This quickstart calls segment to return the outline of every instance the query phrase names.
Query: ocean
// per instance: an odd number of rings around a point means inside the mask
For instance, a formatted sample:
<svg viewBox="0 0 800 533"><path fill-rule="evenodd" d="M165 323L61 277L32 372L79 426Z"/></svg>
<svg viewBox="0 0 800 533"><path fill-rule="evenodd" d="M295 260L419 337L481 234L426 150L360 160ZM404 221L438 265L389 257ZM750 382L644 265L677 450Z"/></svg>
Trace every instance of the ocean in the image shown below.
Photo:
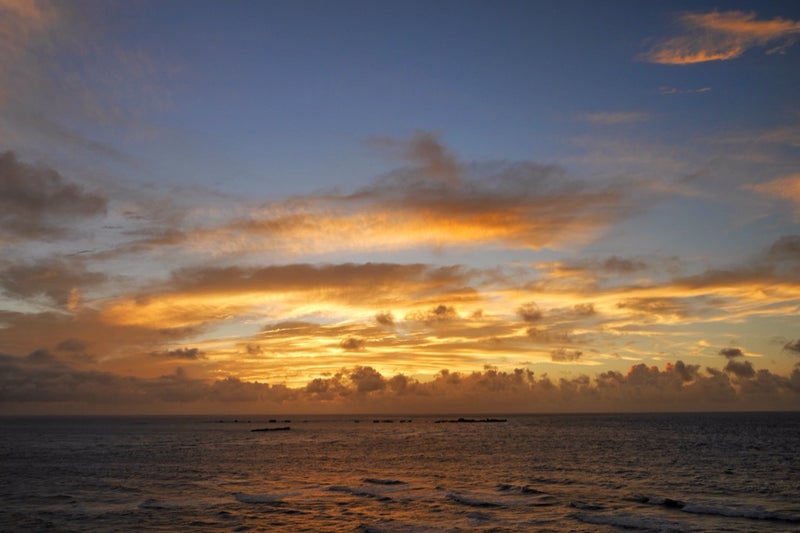
<svg viewBox="0 0 800 533"><path fill-rule="evenodd" d="M360 531L364 532L487 531L605 532L618 531L800 531L800 413L734 413L729 414L509 415L493 419L419 416L261 417L10 417L0 419L0 531Z"/></svg>

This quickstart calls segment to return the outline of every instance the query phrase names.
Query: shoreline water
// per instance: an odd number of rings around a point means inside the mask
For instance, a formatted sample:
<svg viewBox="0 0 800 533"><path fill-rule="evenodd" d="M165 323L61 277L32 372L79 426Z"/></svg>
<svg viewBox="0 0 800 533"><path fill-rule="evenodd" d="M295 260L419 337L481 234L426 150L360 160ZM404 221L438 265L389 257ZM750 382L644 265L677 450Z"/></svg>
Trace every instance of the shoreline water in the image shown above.
<svg viewBox="0 0 800 533"><path fill-rule="evenodd" d="M372 423L373 416L234 416L220 424L220 415L95 417L18 418L4 427L0 442L0 465L8 482L0 493L0 531L51 529L72 531L157 530L229 531L233 530L414 531L506 530L511 531L617 531L621 528L664 531L716 531L723 528L752 531L796 531L800 526L800 485L800 462L796 455L800 413L589 414L573 415L508 415L505 424L436 424L437 416L398 415L394 423ZM252 433L251 428L290 426L292 431Z"/></svg>

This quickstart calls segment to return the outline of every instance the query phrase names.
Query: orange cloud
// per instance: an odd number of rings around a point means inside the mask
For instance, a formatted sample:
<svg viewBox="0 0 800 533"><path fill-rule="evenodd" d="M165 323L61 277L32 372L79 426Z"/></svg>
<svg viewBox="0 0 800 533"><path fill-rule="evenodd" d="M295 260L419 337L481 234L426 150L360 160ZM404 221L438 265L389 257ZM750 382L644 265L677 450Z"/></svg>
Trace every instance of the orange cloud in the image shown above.
<svg viewBox="0 0 800 533"><path fill-rule="evenodd" d="M684 65L711 61L728 60L741 56L747 50L757 46L762 46L775 42L779 43L767 53L781 52L793 44L800 33L800 22L779 18L768 20L757 20L755 13L746 13L739 11L715 12L708 13L687 13L680 17L679 22L686 29L686 33L662 42L643 55L643 59L649 62L664 64Z"/></svg>
<svg viewBox="0 0 800 533"><path fill-rule="evenodd" d="M570 179L560 167L529 162L458 164L435 136L420 133L409 141L383 141L414 152L406 157L417 163L396 170L353 192L301 196L248 209L238 208L231 213L186 213L165 222L154 213L151 227L140 227L134 238L97 257L108 257L172 248L217 255L269 252L285 258L305 254L317 255L353 251L391 251L418 248L501 246L522 249L556 248L593 239L611 224L630 215L639 208L633 191L605 184L591 184Z"/></svg>
<svg viewBox="0 0 800 533"><path fill-rule="evenodd" d="M800 220L800 173L797 173L763 183L749 186L748 188L759 193L783 199L789 201L794 207L796 211L796 217Z"/></svg>

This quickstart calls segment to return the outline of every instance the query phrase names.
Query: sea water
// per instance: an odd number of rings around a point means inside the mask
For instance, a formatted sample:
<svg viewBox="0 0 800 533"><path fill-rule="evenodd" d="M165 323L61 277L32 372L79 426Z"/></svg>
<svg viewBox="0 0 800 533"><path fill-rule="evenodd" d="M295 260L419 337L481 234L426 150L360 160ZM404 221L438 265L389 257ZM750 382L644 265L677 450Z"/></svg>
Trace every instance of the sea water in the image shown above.
<svg viewBox="0 0 800 533"><path fill-rule="evenodd" d="M749 413L739 414L574 415L507 416L500 420L452 421L450 417L168 417L0 418L0 531L358 531L385 532L440 531L800 531L800 413ZM287 431L251 431L287 427Z"/></svg>

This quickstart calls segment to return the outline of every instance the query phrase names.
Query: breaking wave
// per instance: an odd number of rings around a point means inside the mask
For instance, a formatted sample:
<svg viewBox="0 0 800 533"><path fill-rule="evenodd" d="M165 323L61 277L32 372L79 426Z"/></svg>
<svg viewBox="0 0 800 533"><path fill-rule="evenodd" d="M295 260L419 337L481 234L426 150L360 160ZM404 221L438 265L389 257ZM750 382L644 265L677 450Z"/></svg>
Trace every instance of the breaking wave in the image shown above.
<svg viewBox="0 0 800 533"><path fill-rule="evenodd" d="M642 495L638 494L633 497L634 501L646 504L678 509L683 512L701 515L708 515L757 520L778 521L794 523L800 523L800 515L769 510L759 506L741 504L736 502L712 502L708 503L691 502L663 497Z"/></svg>

